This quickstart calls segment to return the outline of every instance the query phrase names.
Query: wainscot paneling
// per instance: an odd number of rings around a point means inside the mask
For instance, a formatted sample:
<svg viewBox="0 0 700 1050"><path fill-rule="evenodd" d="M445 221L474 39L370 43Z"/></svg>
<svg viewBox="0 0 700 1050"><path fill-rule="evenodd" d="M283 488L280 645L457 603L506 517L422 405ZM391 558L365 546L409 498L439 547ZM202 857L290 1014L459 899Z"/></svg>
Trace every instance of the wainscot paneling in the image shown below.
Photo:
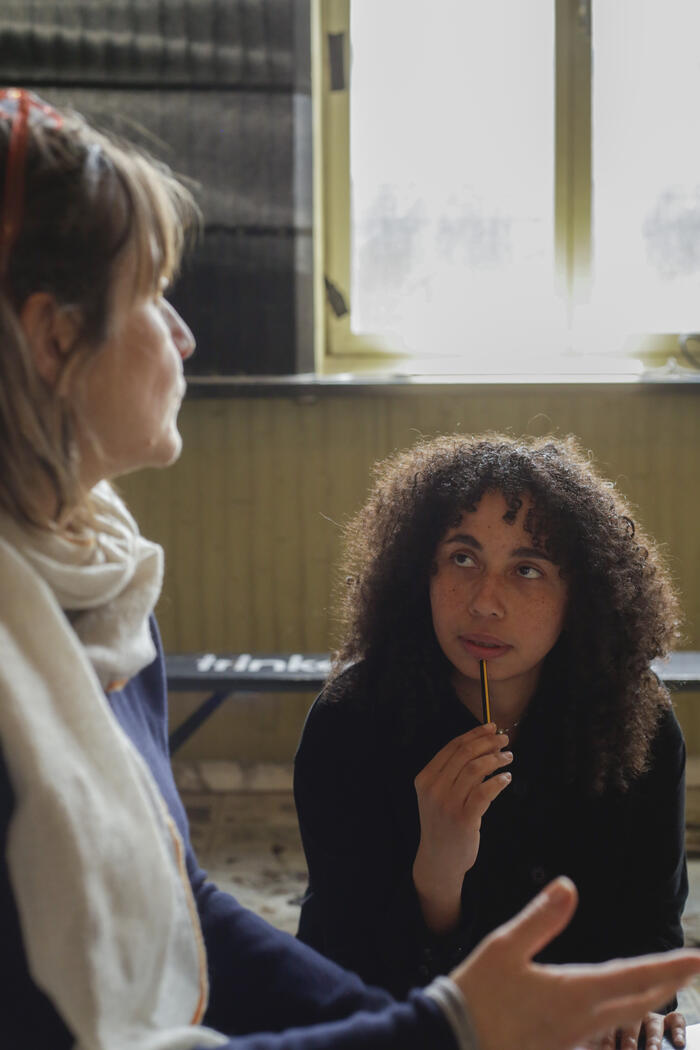
<svg viewBox="0 0 700 1050"><path fill-rule="evenodd" d="M179 463L165 472L150 471L124 479L121 486L145 533L164 544L168 568L158 613L167 649L184 651L325 650L334 643L332 596L342 525L365 498L373 462L425 435L454 431L505 430L513 434L574 433L593 454L599 467L638 508L638 519L663 547L682 594L686 620L686 648L700 648L700 565L698 459L700 448L700 416L697 390L639 386L571 387L456 386L453 391L389 392L188 400L180 416L185 448ZM224 706L187 746L187 752L213 758L231 756L272 761L290 759L310 697L259 697ZM700 750L700 715L690 697L678 704L692 750ZM175 722L193 706L186 697L172 697Z"/></svg>

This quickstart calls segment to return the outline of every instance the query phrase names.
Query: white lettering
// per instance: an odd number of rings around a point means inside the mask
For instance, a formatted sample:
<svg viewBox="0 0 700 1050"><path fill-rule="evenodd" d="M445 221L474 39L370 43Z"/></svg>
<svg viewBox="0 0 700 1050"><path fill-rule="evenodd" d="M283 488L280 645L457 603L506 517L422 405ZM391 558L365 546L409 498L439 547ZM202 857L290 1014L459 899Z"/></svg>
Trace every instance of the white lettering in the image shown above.
<svg viewBox="0 0 700 1050"><path fill-rule="evenodd" d="M283 674L286 670L286 663L285 659L271 658L265 659L251 659L248 669L251 673L260 672L266 664L272 672Z"/></svg>
<svg viewBox="0 0 700 1050"><path fill-rule="evenodd" d="M231 670L236 673L295 674L304 674L324 676L330 672L330 659L326 657L317 658L307 657L300 653L292 653L288 658L280 657L255 658L249 653L238 654L235 659L219 657L212 653L206 653L196 658L197 671L204 673L210 672L223 673Z"/></svg>
<svg viewBox="0 0 700 1050"><path fill-rule="evenodd" d="M287 662L287 669L289 673L326 674L330 671L330 660L327 658L316 659L312 658L306 658L301 654L296 653L291 654Z"/></svg>

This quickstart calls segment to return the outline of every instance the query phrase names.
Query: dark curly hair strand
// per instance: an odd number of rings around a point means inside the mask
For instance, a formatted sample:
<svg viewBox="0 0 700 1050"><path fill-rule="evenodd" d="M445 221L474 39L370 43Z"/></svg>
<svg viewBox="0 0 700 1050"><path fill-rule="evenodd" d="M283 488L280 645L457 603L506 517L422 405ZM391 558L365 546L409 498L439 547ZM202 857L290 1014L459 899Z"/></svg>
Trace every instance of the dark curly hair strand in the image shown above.
<svg viewBox="0 0 700 1050"><path fill-rule="evenodd" d="M340 609L344 632L331 674L330 687L346 664L361 661L359 673L374 683L371 695L400 710L404 725L417 732L421 718L434 709L451 669L434 636L429 599L429 580L438 543L465 511L474 511L485 492L502 492L508 509L504 520L514 522L526 496L530 503L523 526L558 565L570 588L565 629L545 664L556 673L557 689L567 701L560 723L566 766L570 778L597 794L608 786L623 790L646 769L653 734L670 695L650 669L651 660L665 655L679 635L678 602L655 545L635 524L629 507L611 483L601 477L573 438L512 439L500 434L473 436L453 435L422 441L376 465L369 500L347 526Z"/></svg>

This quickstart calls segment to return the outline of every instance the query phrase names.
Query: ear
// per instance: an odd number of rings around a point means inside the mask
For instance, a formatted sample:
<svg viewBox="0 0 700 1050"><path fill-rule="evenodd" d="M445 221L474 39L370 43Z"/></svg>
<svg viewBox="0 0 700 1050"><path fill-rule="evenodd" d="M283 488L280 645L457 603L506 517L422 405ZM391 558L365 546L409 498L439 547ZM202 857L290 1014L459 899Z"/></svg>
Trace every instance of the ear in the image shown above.
<svg viewBox="0 0 700 1050"><path fill-rule="evenodd" d="M38 374L52 387L56 385L69 353L78 338L78 323L75 313L59 305L51 293L37 292L31 294L25 301L19 312L19 318L32 354Z"/></svg>

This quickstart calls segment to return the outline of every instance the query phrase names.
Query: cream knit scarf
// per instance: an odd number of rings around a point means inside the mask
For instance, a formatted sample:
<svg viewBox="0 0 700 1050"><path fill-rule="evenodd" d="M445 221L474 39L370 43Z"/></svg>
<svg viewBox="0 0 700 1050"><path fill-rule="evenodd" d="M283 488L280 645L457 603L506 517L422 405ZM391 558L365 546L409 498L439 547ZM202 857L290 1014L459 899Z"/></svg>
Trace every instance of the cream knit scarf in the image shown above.
<svg viewBox="0 0 700 1050"><path fill-rule="evenodd" d="M0 741L16 801L9 832L7 858L32 977L51 999L75 1037L75 1050L179 1050L223 1044L223 1037L198 1025L207 1000L206 959L196 911L183 866L183 846L150 772L112 714L102 690L146 667L155 656L147 622L161 588L162 550L141 537L130 514L108 485L101 484L93 491L100 527L75 539L21 527L7 516L0 516Z"/></svg>

